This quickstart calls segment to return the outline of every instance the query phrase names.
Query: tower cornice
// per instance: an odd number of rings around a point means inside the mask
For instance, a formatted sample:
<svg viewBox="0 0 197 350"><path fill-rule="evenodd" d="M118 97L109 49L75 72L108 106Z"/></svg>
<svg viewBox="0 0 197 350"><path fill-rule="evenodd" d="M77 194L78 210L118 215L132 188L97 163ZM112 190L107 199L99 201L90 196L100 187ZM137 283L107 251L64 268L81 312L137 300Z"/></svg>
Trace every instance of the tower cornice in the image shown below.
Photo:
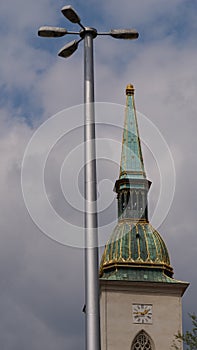
<svg viewBox="0 0 197 350"><path fill-rule="evenodd" d="M147 179L138 179L130 178L126 177L128 178L120 178L115 182L114 191L117 193L119 193L121 189L138 188L143 188L147 191L148 191L152 183L152 182Z"/></svg>

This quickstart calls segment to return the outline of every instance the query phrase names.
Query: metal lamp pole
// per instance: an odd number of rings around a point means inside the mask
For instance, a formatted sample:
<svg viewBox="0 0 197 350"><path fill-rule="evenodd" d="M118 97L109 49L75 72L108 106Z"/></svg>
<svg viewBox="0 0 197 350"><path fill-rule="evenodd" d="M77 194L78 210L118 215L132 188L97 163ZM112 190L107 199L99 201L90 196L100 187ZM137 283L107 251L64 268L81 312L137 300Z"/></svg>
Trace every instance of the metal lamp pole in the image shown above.
<svg viewBox="0 0 197 350"><path fill-rule="evenodd" d="M94 79L93 56L93 40L96 36L96 32L91 28L86 30L86 33L84 37L84 97L85 109L84 128L85 175L85 253L85 277L86 321L86 349L88 350L93 349L100 350L100 318L99 295L99 280L98 273L99 269L98 252L98 245L97 202L96 160L95 137L95 122L94 99Z"/></svg>
<svg viewBox="0 0 197 350"><path fill-rule="evenodd" d="M97 191L96 168L95 126L94 95L94 72L93 49L93 40L99 35L109 35L118 39L137 39L139 35L137 31L133 29L113 29L109 32L105 33L98 33L96 29L89 27L84 27L77 12L70 5L63 7L61 11L66 18L73 23L78 24L82 29L78 32L70 32L64 28L44 26L38 30L38 35L44 37L60 37L69 34L77 34L81 38L77 41L75 40L67 44L59 51L58 55L65 58L71 56L77 50L79 42L84 40L84 117L85 172L85 260L85 287L86 317L86 350L100 350L100 318L99 295L99 280L98 273L99 269L98 254L98 235L97 212Z"/></svg>

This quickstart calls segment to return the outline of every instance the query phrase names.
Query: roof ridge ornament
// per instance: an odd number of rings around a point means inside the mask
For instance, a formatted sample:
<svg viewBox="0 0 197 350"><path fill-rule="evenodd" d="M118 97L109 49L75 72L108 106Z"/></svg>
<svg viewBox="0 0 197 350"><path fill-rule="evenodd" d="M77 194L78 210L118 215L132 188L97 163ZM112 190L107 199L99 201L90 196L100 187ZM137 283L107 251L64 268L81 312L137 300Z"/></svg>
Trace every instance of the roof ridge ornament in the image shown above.
<svg viewBox="0 0 197 350"><path fill-rule="evenodd" d="M134 95L135 88L134 87L132 84L128 84L126 88L126 95Z"/></svg>

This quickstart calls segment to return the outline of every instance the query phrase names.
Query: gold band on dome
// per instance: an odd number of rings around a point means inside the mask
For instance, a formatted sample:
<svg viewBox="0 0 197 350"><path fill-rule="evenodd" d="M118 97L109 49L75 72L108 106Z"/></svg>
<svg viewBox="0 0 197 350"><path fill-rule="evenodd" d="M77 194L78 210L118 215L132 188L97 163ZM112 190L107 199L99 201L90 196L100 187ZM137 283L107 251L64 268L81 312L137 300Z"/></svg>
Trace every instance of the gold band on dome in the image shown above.
<svg viewBox="0 0 197 350"><path fill-rule="evenodd" d="M134 95L134 90L135 92L134 86L132 84L128 84L126 88L126 95Z"/></svg>

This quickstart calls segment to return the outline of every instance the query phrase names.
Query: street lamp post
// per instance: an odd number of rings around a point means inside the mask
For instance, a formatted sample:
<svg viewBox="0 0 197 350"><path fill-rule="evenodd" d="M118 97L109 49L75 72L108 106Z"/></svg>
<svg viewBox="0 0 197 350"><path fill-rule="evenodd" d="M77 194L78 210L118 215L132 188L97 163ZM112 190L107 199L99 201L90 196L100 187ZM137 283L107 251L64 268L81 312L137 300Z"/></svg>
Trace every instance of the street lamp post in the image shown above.
<svg viewBox="0 0 197 350"><path fill-rule="evenodd" d="M94 94L94 72L93 49L93 40L99 35L108 35L118 39L137 39L139 34L135 29L114 29L109 32L98 33L96 29L89 27L84 27L77 12L69 5L63 7L61 11L66 18L73 23L78 24L82 29L78 32L70 32L64 28L44 26L38 30L38 35L44 37L61 37L68 34L76 34L80 36L80 40L74 40L66 45L59 51L58 55L65 58L71 56L77 49L80 41L84 40L84 136L85 172L85 258L85 276L86 328L86 350L100 350L100 318L99 295L99 280L98 273L99 269L98 254L98 235L97 212L97 192L96 169L95 127Z"/></svg>

